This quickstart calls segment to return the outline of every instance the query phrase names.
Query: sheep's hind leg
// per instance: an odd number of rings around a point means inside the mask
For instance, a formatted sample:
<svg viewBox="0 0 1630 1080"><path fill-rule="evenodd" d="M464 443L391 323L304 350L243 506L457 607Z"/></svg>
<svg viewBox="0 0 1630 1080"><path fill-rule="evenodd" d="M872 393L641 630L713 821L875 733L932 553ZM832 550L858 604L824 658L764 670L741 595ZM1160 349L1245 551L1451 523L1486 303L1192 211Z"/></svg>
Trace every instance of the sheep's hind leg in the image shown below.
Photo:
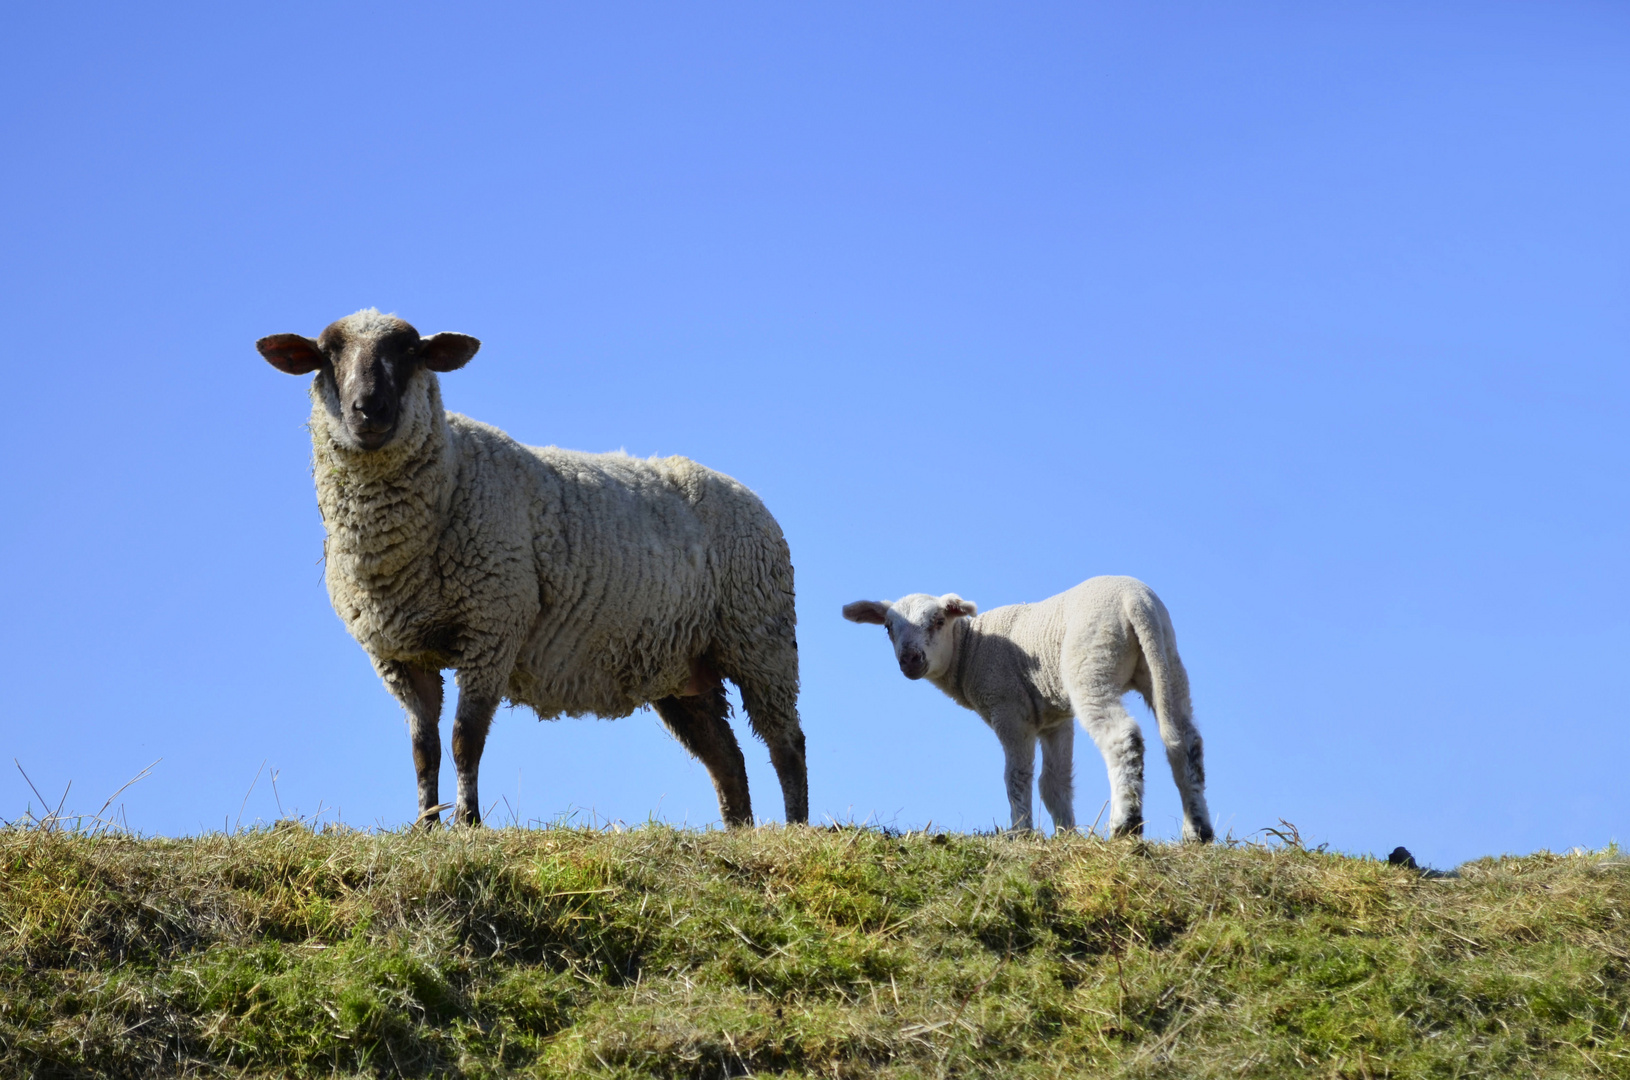
<svg viewBox="0 0 1630 1080"><path fill-rule="evenodd" d="M1203 742L1198 732L1189 726L1175 745L1167 744L1168 760L1181 797L1184 813L1183 841L1209 844L1215 837L1204 793Z"/></svg>
<svg viewBox="0 0 1630 1080"><path fill-rule="evenodd" d="M721 817L728 827L752 825L752 812L744 756L727 720L728 704L722 684L695 696L661 698L653 704L667 728L693 756L702 762L707 769L715 787Z"/></svg>
<svg viewBox="0 0 1630 1080"><path fill-rule="evenodd" d="M808 784L805 742L796 707L797 691L795 673L790 687L775 680L736 679L753 730L766 744L783 793L785 818L787 824L805 824L808 820Z"/></svg>
<svg viewBox="0 0 1630 1080"><path fill-rule="evenodd" d="M1140 730L1117 696L1111 695L1071 695L1076 715L1093 739L1105 760L1111 792L1110 834L1114 837L1143 835L1142 803L1144 786L1144 740Z"/></svg>
<svg viewBox="0 0 1630 1080"><path fill-rule="evenodd" d="M408 726L417 781L419 812L416 824L423 827L435 826L440 820L438 797L439 771L442 751L439 736L439 719L443 703L443 680L440 672L395 662L377 664L380 675L394 696L401 702L408 714Z"/></svg>
<svg viewBox="0 0 1630 1080"><path fill-rule="evenodd" d="M1167 694L1163 699L1154 693L1154 683L1146 661L1140 664L1134 676L1134 685L1156 715L1171 771L1180 794L1184 815L1182 837L1185 842L1209 843L1215 838L1204 793L1205 781L1203 741L1192 721L1188 698L1186 676L1174 654L1167 668L1176 667L1177 680L1170 676L1164 681Z"/></svg>

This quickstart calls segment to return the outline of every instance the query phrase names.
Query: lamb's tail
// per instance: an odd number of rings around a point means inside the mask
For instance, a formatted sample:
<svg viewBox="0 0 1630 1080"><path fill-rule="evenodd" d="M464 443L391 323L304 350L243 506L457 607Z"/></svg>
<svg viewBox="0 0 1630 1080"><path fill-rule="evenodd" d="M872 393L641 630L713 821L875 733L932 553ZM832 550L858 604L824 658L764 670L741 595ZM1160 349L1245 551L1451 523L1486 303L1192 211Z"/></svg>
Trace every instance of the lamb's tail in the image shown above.
<svg viewBox="0 0 1630 1080"><path fill-rule="evenodd" d="M1155 593L1142 584L1127 600L1127 615L1138 640L1150 676L1151 692L1149 704L1156 717L1171 768L1182 797L1185 818L1184 839L1208 842L1214 836L1204 795L1205 779L1203 741L1193 722L1188 676L1177 650L1174 630L1167 609Z"/></svg>
<svg viewBox="0 0 1630 1080"><path fill-rule="evenodd" d="M1135 632L1150 675L1152 690L1150 705L1158 720L1164 742L1169 746L1180 741L1192 722L1187 674L1176 648L1175 635L1168 612L1154 592L1145 586L1126 596L1127 616Z"/></svg>

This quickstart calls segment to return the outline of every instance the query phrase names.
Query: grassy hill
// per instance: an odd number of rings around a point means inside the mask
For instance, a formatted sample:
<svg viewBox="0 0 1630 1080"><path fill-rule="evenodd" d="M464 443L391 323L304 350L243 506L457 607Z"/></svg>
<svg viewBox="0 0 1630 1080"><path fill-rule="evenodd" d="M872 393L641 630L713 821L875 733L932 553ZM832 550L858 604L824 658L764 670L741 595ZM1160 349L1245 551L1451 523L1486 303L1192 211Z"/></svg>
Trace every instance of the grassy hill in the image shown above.
<svg viewBox="0 0 1630 1080"><path fill-rule="evenodd" d="M812 1077L1025 1076L1630 1076L1630 866L1603 854L1485 859L1442 881L1380 863L1284 846L1193 849L1130 842L770 828L728 835L669 828L449 831L428 835L324 832L291 827L179 840L0 829L0 1076L714 1076L769 1072Z"/></svg>

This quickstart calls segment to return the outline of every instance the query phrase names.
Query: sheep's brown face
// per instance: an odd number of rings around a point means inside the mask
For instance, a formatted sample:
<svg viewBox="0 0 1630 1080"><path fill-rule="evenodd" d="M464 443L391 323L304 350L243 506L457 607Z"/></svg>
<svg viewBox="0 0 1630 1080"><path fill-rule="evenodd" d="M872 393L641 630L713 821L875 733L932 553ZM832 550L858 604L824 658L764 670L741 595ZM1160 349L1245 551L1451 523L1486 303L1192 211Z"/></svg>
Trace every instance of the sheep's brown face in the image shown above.
<svg viewBox="0 0 1630 1080"><path fill-rule="evenodd" d="M379 449L389 443L397 430L403 391L418 366L420 339L412 327L404 323L376 334L349 334L340 322L329 326L318 340L327 362L319 371L318 379L329 381L334 399L340 403L342 421L348 433L362 449Z"/></svg>
<svg viewBox="0 0 1630 1080"><path fill-rule="evenodd" d="M377 450L389 444L398 431L403 397L415 372L422 366L433 371L452 371L466 364L479 348L479 341L464 334L442 333L423 338L406 321L366 310L330 324L315 341L295 334L272 335L257 342L258 351L275 367L292 375L316 371L318 383L348 441L361 450Z"/></svg>

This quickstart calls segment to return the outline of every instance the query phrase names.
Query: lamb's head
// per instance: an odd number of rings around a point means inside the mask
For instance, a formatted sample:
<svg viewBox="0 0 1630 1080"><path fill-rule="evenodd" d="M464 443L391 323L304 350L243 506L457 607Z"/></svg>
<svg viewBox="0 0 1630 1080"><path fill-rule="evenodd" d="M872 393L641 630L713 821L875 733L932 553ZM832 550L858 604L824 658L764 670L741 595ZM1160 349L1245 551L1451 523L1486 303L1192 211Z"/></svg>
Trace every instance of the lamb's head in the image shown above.
<svg viewBox="0 0 1630 1080"><path fill-rule="evenodd" d="M924 594L913 594L895 601L858 601L844 606L842 613L848 621L883 625L887 629L901 672L911 679L943 677L950 670L954 648L953 621L958 618L976 615L977 606L952 593L937 597Z"/></svg>
<svg viewBox="0 0 1630 1080"><path fill-rule="evenodd" d="M397 433L404 400L420 371L447 372L464 366L478 350L480 341L464 334L442 333L421 337L412 325L396 317L368 308L330 324L315 341L297 334L276 334L260 339L255 345L264 358L278 369L294 376L317 372L315 388L330 412L334 437L353 449L376 450L388 445Z"/></svg>

